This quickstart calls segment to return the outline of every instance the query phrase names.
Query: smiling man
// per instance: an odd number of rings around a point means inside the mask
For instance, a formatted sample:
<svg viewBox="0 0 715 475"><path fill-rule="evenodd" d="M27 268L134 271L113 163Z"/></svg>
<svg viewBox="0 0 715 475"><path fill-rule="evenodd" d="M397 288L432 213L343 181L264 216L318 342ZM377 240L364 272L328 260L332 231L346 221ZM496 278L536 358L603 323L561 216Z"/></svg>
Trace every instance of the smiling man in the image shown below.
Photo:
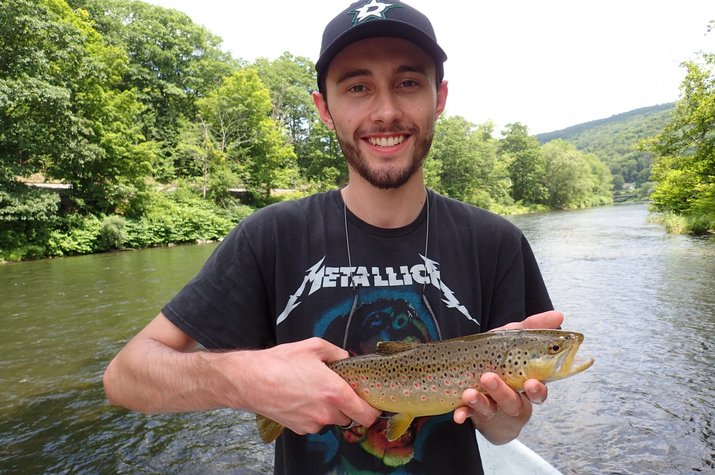
<svg viewBox="0 0 715 475"><path fill-rule="evenodd" d="M449 88L443 78L444 53L426 16L399 1L360 0L336 16L326 27L317 69L319 90L312 97L323 121L337 136L348 165L349 181L344 188L261 209L240 223L224 240L201 270L111 362L103 380L111 403L146 412L190 411L226 407L255 412L288 428L276 441L275 473L480 473L482 468L474 427L497 444L514 439L530 418L533 403L546 400L547 388L536 380L527 381L524 394L516 393L492 372L481 376L488 395L467 388L462 394L464 405L451 414L416 419L400 439L387 441L385 419L324 363L374 350L378 341L429 341L482 332L497 328L557 328L564 317L553 309L533 254L523 234L509 222L484 210L446 198L425 188L422 167L434 134L435 121L444 111Z"/></svg>

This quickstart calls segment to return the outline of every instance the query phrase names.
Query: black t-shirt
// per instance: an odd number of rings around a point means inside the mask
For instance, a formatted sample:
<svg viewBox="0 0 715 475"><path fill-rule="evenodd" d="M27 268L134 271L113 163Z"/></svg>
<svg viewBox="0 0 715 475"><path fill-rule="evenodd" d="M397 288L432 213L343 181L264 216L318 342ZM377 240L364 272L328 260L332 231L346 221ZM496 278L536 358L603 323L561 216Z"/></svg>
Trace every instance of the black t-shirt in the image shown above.
<svg viewBox="0 0 715 475"><path fill-rule="evenodd" d="M373 351L378 341L430 341L483 332L553 308L529 244L519 229L498 215L430 192L422 213L413 223L398 229L382 229L367 224L345 209L338 190L267 207L246 218L225 238L200 271L163 309L163 313L177 326L208 349L256 349L318 336L359 355ZM298 436L287 429L276 443L275 473L481 473L481 463L473 429L470 424L456 425L448 415L418 418L405 435L390 443L384 436L386 420L381 418L372 428L355 428L345 431L332 426L315 435Z"/></svg>

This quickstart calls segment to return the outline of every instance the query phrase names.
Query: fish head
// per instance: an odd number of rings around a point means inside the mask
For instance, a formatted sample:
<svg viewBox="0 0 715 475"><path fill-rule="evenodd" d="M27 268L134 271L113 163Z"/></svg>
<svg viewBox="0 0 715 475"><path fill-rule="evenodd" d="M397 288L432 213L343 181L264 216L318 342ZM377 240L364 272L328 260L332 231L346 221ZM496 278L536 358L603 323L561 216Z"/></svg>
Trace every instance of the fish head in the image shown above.
<svg viewBox="0 0 715 475"><path fill-rule="evenodd" d="M569 377L588 369L594 362L594 358L586 359L577 358L577 353L584 338L582 334L574 332L558 330L517 330L506 361L503 366L506 370L503 378L511 387L517 390L523 389L523 383L528 379L534 379L544 382L552 381Z"/></svg>

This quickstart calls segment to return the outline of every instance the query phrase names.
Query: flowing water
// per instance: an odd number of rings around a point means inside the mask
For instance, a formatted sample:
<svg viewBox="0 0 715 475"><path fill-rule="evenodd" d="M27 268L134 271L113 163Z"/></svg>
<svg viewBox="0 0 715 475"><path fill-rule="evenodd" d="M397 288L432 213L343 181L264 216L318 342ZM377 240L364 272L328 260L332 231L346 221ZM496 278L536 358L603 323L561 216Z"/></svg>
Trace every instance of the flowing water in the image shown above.
<svg viewBox="0 0 715 475"><path fill-rule="evenodd" d="M537 409L533 424L526 427L520 439L566 473L634 473L663 474L715 472L715 360L715 239L668 235L657 225L648 223L646 207L640 204L518 217L512 220L522 228L532 243L555 306L567 315L565 328L581 331L587 336L581 351L596 356L595 366L579 376L550 385L551 394L547 403Z"/></svg>
<svg viewBox="0 0 715 475"><path fill-rule="evenodd" d="M514 217L532 243L556 307L568 315L564 327L586 334L582 352L596 357L595 366L579 376L550 384L550 399L538 409L520 439L565 473L691 473L715 471L715 369L715 239L666 235L660 226L648 223L645 205L628 205L587 210ZM109 407L104 398L100 377L108 361L198 269L215 245L202 245L107 254L3 265L0 270L0 473L272 473L272 447L260 444L251 414L226 410L189 414L146 416Z"/></svg>

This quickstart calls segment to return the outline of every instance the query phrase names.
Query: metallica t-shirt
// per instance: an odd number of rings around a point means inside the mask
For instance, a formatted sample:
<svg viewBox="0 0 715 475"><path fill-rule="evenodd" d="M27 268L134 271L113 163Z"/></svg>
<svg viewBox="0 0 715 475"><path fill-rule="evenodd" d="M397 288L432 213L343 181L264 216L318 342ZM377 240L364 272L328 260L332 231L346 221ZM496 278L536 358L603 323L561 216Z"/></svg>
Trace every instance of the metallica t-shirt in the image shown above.
<svg viewBox="0 0 715 475"><path fill-rule="evenodd" d="M413 223L398 229L377 228L362 221L345 208L340 192L336 190L270 206L246 218L223 240L201 270L163 309L163 313L177 326L208 349L257 349L318 336L359 355L373 351L378 341L430 341L483 332L553 308L529 244L517 228L498 215L430 192L422 212ZM470 424L456 425L450 415L417 418L405 435L390 443L385 437L386 419L380 419L371 428L357 427L345 431L332 425L313 435L299 436L286 429L276 444L275 473L481 473L481 463L473 429Z"/></svg>

